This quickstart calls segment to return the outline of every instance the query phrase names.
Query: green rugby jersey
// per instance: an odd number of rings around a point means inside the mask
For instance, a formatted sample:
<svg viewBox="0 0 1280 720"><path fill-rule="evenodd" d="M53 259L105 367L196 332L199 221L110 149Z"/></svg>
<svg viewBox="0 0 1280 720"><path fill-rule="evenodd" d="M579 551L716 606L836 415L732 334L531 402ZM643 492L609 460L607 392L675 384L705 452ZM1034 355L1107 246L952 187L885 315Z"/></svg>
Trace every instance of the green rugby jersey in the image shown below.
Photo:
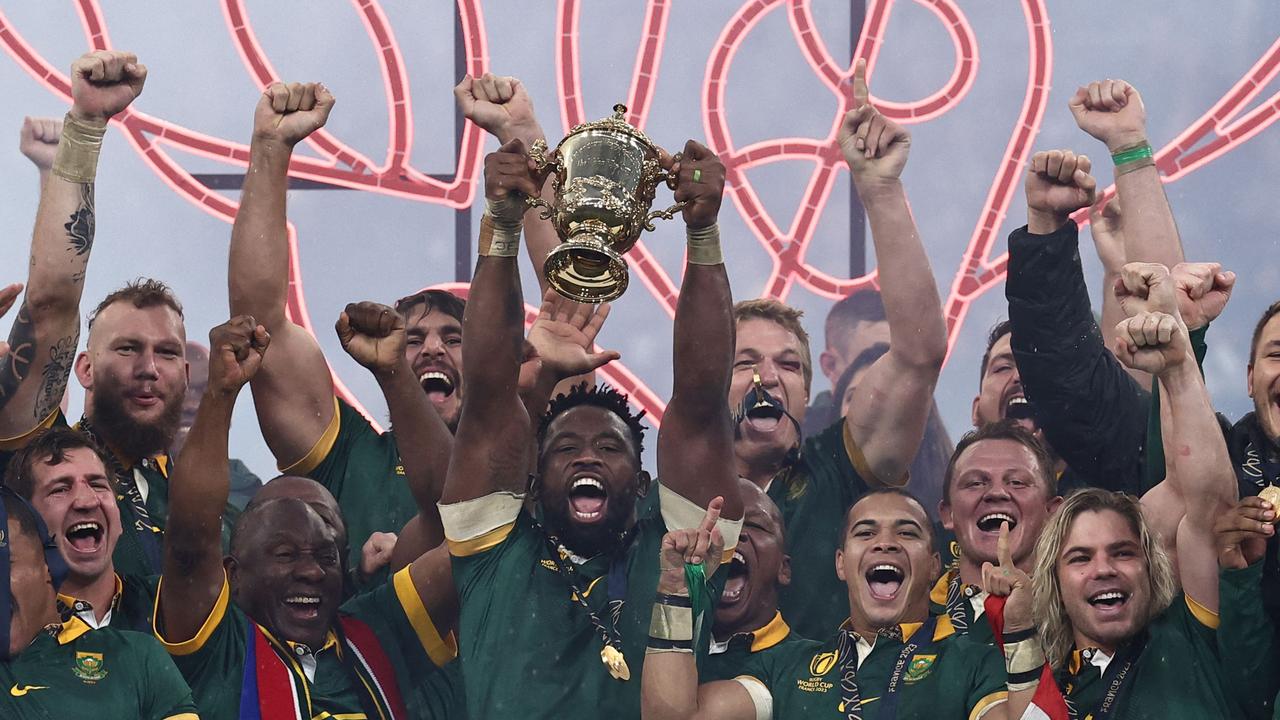
<svg viewBox="0 0 1280 720"><path fill-rule="evenodd" d="M734 634L722 647L714 643L699 673L700 683L707 683L722 680L732 680L744 675L754 677L764 668L795 662L800 658L810 658L821 647L821 643L803 638L793 633L779 611L768 624L754 632Z"/></svg>
<svg viewBox="0 0 1280 720"><path fill-rule="evenodd" d="M56 634L42 633L15 659L0 663L0 717L10 720L65 718L121 718L151 720L179 717L194 718L196 710L191 691L173 663L152 636L109 628L92 630L82 625L64 627Z"/></svg>
<svg viewBox="0 0 1280 720"><path fill-rule="evenodd" d="M1240 717L1225 696L1221 678L1215 637L1218 617L1185 595L1179 594L1170 607L1146 626L1146 646L1130 671L1134 673L1121 690L1113 716L1119 720L1203 720ZM1089 720L1100 706L1108 688L1103 686L1103 671L1094 663L1098 658L1096 649L1074 650L1066 666L1055 674L1058 685L1080 719Z"/></svg>
<svg viewBox="0 0 1280 720"><path fill-rule="evenodd" d="M1280 707L1275 700L1280 687L1280 645L1277 641L1276 623L1268 613L1263 600L1262 578L1266 561L1261 559L1252 565L1241 570L1225 569L1220 570L1219 595L1220 622L1217 638L1224 690L1228 698L1236 704L1240 717L1255 720L1280 717Z"/></svg>
<svg viewBox="0 0 1280 720"><path fill-rule="evenodd" d="M159 576L141 576L115 574L116 590L111 603L110 615L105 618L104 626L150 634L152 629L152 619ZM86 620L96 609L87 601L59 593L57 597L66 625L82 624L91 628L97 624L96 618L92 623Z"/></svg>
<svg viewBox="0 0 1280 720"><path fill-rule="evenodd" d="M766 490L781 512L785 524L787 548L791 561L792 583L779 588L779 607L791 627L803 637L828 637L849 615L847 587L835 574L835 551L840 545L840 533L846 512L868 489L866 478L872 477L863 455L846 430L845 422L842 418L828 429L804 441L798 460L777 475Z"/></svg>
<svg viewBox="0 0 1280 720"><path fill-rule="evenodd" d="M937 624L933 644L908 657L901 682L895 717L901 720L977 720L1006 699L1004 658L996 647L980 644L954 633L943 623ZM840 654L840 631L836 631L825 644L774 657L761 656L739 674L757 679L772 695L772 717L778 720L845 720L841 687L843 658ZM864 717L875 717L904 646L903 642L880 636L855 671ZM921 623L902 624L903 637L909 641Z"/></svg>
<svg viewBox="0 0 1280 720"><path fill-rule="evenodd" d="M400 532L404 525L417 514L418 508L409 488L393 432L377 433L364 416L345 402L335 399L335 412L329 427L305 457L286 468L281 468L282 474L307 476L324 485L337 499L347 525L348 537L348 567L358 567L363 545L374 532Z"/></svg>
<svg viewBox="0 0 1280 720"><path fill-rule="evenodd" d="M952 564L935 584L930 594L930 613L940 617L939 623L947 623L955 633L968 636L971 640L983 644L995 644L994 633L985 615L985 609L980 615L974 607L974 599L983 597L981 587L964 583L959 579L959 568Z"/></svg>
<svg viewBox="0 0 1280 720"><path fill-rule="evenodd" d="M142 577L159 574L164 529L168 512L168 474L171 460L166 453L136 463L122 457L104 444L104 448L115 459L120 471L130 477L130 482L140 487L145 483L144 517L117 482L116 500L120 512L122 532L113 554L113 564L116 572L126 576ZM68 420L59 408L36 427L19 437L0 440L1 461L7 463L9 454L25 445L39 432L54 426L68 427ZM224 551L229 548L230 532L240 511L229 502L223 513L222 539ZM150 557L146 546L154 548L154 552Z"/></svg>
<svg viewBox="0 0 1280 720"><path fill-rule="evenodd" d="M441 638L421 601L406 567L379 587L345 602L339 612L368 624L394 668L398 685L412 717L437 720L460 716L452 713L460 691L455 673L440 671L456 655L452 643ZM164 636L158 612L155 632L192 688L202 720L235 720L239 715L246 660L249 618L230 601L230 585L224 581L222 593L196 637L183 641L172 641ZM359 678L353 677L344 665L342 653L347 651L331 630L324 646L313 653L315 664L313 680L308 678L294 659L280 652L280 659L290 667L292 682L304 688L310 711L305 717L329 717L357 720L365 719ZM278 648L286 647L302 656L308 648L292 643L278 643Z"/></svg>
<svg viewBox="0 0 1280 720"><path fill-rule="evenodd" d="M661 541L668 528L662 517L673 511L662 488L662 513L640 516L626 545L613 557L599 556L577 565L568 557L586 601L603 622L611 622L610 597L623 601L616 623L631 680L615 680L601 661L602 640L559 569L545 535L515 495L500 493L441 507L461 609L459 639L468 715L473 718L570 718L605 713L613 720L639 719L641 674L658 579ZM725 573L707 579L712 604L718 601ZM677 513L679 527L696 527L703 511L699 508L697 517ZM697 647L707 648L711 623L705 622ZM727 543L735 545L737 534L723 531ZM491 524L477 528L482 519L495 518Z"/></svg>

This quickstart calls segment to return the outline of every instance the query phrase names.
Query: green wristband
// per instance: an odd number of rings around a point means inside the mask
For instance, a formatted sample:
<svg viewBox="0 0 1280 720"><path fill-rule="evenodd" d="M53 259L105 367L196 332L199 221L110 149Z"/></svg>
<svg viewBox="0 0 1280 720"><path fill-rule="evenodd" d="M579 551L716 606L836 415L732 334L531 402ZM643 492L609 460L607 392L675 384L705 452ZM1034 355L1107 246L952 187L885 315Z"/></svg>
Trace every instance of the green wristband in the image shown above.
<svg viewBox="0 0 1280 720"><path fill-rule="evenodd" d="M1113 164L1118 167L1133 162L1153 158L1153 150L1149 143L1145 142L1141 144L1133 147L1125 148L1112 154Z"/></svg>
<svg viewBox="0 0 1280 720"><path fill-rule="evenodd" d="M706 583L705 568L703 564L696 564L685 563L685 576L694 618L699 617L704 611L708 610L708 599L706 591Z"/></svg>

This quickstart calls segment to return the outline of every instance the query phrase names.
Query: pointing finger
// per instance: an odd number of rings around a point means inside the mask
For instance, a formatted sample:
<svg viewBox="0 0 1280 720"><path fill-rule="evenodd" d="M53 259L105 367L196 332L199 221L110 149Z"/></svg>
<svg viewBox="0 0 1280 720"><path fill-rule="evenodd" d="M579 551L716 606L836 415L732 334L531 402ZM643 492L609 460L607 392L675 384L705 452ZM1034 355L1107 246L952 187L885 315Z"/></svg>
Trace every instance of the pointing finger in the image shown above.
<svg viewBox="0 0 1280 720"><path fill-rule="evenodd" d="M863 58L859 58L855 65L853 81L853 96L854 102L853 107L858 108L869 103L869 90L866 79L866 60Z"/></svg>

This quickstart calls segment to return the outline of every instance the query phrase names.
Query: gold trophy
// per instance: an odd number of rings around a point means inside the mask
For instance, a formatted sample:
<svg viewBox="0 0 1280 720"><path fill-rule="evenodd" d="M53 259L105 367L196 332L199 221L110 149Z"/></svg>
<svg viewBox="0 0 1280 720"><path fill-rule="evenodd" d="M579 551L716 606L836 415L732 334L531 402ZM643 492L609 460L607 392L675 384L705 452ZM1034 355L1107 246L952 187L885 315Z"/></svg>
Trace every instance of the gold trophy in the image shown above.
<svg viewBox="0 0 1280 720"><path fill-rule="evenodd" d="M674 190L675 178L659 165L660 149L643 132L625 121L626 106L617 104L612 117L576 125L548 156L546 141L536 141L529 152L542 174L553 173L553 203L540 198L528 198L529 205L542 208L541 217L552 220L562 243L547 256L543 270L549 284L564 296L581 303L601 303L621 296L629 283L628 270L622 255L635 244L643 230L654 231L653 219L670 219L685 206L680 202L664 210L650 211L658 183L665 183Z"/></svg>

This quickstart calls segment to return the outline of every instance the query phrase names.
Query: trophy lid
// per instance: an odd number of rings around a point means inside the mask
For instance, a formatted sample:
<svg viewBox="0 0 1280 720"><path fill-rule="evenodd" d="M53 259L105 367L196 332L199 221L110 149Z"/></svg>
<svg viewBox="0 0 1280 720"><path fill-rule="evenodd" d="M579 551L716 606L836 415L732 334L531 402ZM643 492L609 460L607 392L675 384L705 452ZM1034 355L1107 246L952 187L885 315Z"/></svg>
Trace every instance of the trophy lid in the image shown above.
<svg viewBox="0 0 1280 720"><path fill-rule="evenodd" d="M613 105L614 115L594 121L585 122L575 126L566 134L565 138L584 132L594 130L607 130L627 134L639 140L657 153L660 147L641 130L626 121L627 106L621 103Z"/></svg>

